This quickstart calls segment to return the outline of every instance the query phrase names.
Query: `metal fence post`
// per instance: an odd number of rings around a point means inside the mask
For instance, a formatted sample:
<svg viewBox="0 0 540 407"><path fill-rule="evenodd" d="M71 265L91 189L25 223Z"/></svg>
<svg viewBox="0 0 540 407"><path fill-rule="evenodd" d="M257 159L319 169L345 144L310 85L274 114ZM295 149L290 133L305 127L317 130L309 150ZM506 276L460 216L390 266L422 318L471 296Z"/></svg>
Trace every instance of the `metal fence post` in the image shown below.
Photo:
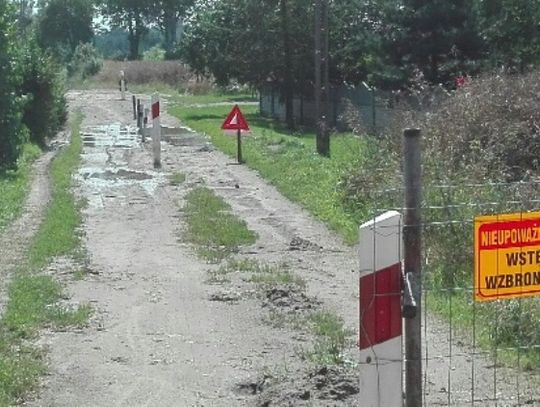
<svg viewBox="0 0 540 407"><path fill-rule="evenodd" d="M403 161L405 192L404 229L403 233L404 245L404 271L411 283L412 293L417 306L417 312L413 318L405 319L405 342L406 364L405 370L406 382L406 407L422 407L422 370L421 347L422 342L421 331L421 297L422 293L421 280L421 215L420 211L421 205L421 133L419 129L405 129L403 140Z"/></svg>

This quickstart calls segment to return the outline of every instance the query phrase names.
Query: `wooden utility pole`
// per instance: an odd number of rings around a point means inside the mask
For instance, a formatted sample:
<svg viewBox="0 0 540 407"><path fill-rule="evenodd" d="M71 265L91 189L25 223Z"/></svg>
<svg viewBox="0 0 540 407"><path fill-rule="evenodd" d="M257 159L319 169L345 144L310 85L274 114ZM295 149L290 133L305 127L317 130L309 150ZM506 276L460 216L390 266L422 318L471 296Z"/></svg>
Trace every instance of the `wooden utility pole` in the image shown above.
<svg viewBox="0 0 540 407"><path fill-rule="evenodd" d="M328 0L315 0L315 87L314 91L315 95L317 146L317 152L321 155L330 156L330 146L328 116L329 82L328 32Z"/></svg>
<svg viewBox="0 0 540 407"><path fill-rule="evenodd" d="M420 129L408 129L404 131L403 144L403 159L405 194L405 207L403 236L404 252L404 270L407 280L410 284L413 298L416 305L416 314L411 318L405 319L405 344L406 358L405 373L406 383L405 387L406 401L406 407L422 407L422 362L421 345L422 341L421 328L421 298L422 294L421 275L422 260L421 227L421 149L420 145L421 139Z"/></svg>

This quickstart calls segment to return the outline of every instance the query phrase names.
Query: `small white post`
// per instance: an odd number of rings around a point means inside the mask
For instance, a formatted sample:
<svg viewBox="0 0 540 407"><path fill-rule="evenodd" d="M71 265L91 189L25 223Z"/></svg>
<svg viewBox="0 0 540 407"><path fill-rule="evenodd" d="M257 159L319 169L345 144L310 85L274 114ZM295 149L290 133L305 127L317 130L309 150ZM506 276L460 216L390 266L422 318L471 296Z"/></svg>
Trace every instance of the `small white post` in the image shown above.
<svg viewBox="0 0 540 407"><path fill-rule="evenodd" d="M154 168L161 168L161 137L160 114L160 100L158 94L154 94L152 97L152 115L153 123L152 136L153 144L154 164Z"/></svg>
<svg viewBox="0 0 540 407"><path fill-rule="evenodd" d="M403 354L402 350L401 271L401 214L395 211L390 211L360 226L360 333L359 343L360 353L360 397L363 407L401 407L403 403L402 364Z"/></svg>
<svg viewBox="0 0 540 407"><path fill-rule="evenodd" d="M125 93L126 89L125 82L125 73L122 69L120 72L120 84L121 96L121 100L125 100Z"/></svg>

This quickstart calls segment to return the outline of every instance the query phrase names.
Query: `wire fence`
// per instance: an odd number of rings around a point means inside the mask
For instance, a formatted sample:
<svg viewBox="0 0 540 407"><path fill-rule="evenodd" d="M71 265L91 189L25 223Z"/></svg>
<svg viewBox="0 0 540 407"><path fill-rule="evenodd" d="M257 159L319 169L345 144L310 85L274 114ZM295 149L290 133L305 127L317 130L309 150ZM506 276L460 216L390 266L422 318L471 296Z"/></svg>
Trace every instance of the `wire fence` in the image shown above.
<svg viewBox="0 0 540 407"><path fill-rule="evenodd" d="M525 182L481 183L454 185L436 184L423 187L421 211L422 255L422 377L415 378L422 381L422 400L424 405L473 406L540 406L540 296L522 298L500 299L478 303L474 299L474 235L475 217L485 215L501 216L510 213L526 215L532 211L540 210L540 181L534 180ZM374 218L390 209L404 213L407 208L403 207L403 188L380 190L375 195Z"/></svg>

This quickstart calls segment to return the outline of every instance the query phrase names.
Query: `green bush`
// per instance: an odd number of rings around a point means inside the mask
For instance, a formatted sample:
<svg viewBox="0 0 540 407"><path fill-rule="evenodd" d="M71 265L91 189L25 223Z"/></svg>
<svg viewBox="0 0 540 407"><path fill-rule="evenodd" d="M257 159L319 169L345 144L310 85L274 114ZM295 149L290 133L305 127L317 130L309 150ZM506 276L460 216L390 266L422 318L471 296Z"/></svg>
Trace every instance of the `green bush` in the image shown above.
<svg viewBox="0 0 540 407"><path fill-rule="evenodd" d="M21 100L17 95L17 89L20 83L20 78L17 74L16 68L14 64L15 58L15 38L13 22L14 18L8 3L4 0L0 0L0 38L3 38L0 42L0 170L14 166L21 151L22 145L25 140L25 134L22 130L21 123Z"/></svg>
<svg viewBox="0 0 540 407"><path fill-rule="evenodd" d="M80 77L82 80L99 73L103 65L103 60L93 45L89 43L84 44L79 44L75 50L72 58L68 66L68 73L70 77Z"/></svg>
<svg viewBox="0 0 540 407"><path fill-rule="evenodd" d="M23 111L23 122L30 131L31 141L43 146L47 140L55 136L57 132L65 123L67 116L67 105L64 95L64 78L57 72L61 71L51 57L41 50L34 40L29 40L26 45L21 49L18 62L20 67L22 80L20 91L26 98Z"/></svg>
<svg viewBox="0 0 540 407"><path fill-rule="evenodd" d="M540 170L540 111L537 106L540 92L540 71L520 75L493 75L474 79L445 98L429 101L431 92L416 95L417 109L400 106L394 121L380 138L368 137L372 152L360 158L355 168L341 179L340 186L344 202L350 210L368 217L381 212L386 208L402 208L403 202L401 159L402 130L408 126L422 129L423 241L423 270L424 286L429 294L430 307L471 325L476 312L476 324L479 329L479 343L488 346L510 347L536 345L540 344L540 305L537 300L531 299L483 304L475 309L472 303L473 267L474 262L472 222L475 216L503 213L538 210L538 174ZM532 349L526 352L529 361L540 364L540 351ZM458 313L448 309L450 302L461 307Z"/></svg>
<svg viewBox="0 0 540 407"><path fill-rule="evenodd" d="M166 51L160 47L158 46L154 46L143 53L143 60L148 61L161 61L165 60Z"/></svg>

